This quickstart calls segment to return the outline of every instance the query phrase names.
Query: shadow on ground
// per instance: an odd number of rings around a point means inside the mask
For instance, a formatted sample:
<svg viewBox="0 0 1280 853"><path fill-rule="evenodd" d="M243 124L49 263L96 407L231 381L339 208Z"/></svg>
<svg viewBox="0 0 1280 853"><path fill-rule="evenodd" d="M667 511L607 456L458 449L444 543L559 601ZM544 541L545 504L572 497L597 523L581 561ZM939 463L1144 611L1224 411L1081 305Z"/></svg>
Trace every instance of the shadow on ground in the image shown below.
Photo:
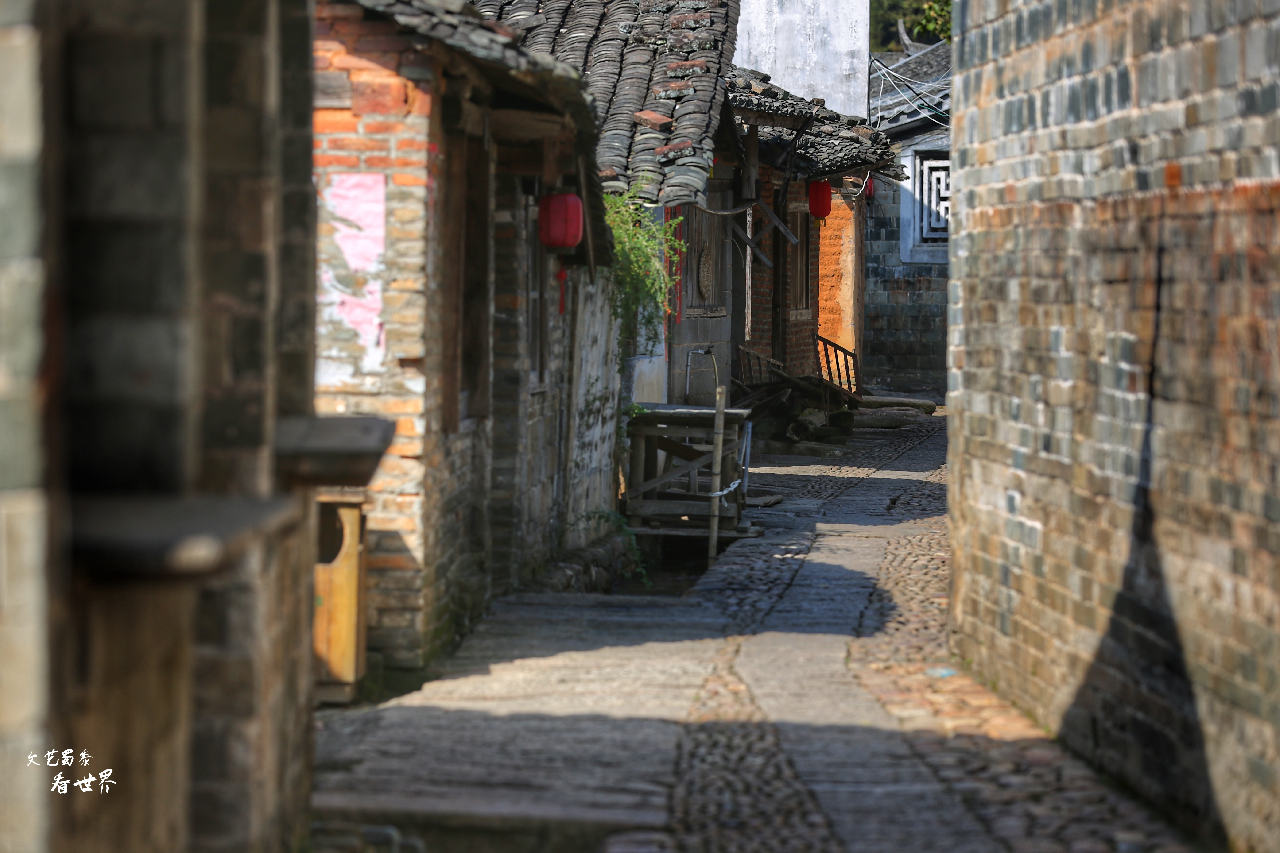
<svg viewBox="0 0 1280 853"><path fill-rule="evenodd" d="M685 850L855 850L866 853L1004 853L1010 834L1041 849L1134 852L1179 850L1144 811L1099 782L1087 768L1045 739L1007 741L978 736L953 737L868 727L756 722L683 723L673 719L596 715L493 714L435 707L388 707L326 720L318 733L314 804L318 818L394 825L425 840L427 849L444 853L588 853L602 849L608 836L638 829L671 834Z"/></svg>

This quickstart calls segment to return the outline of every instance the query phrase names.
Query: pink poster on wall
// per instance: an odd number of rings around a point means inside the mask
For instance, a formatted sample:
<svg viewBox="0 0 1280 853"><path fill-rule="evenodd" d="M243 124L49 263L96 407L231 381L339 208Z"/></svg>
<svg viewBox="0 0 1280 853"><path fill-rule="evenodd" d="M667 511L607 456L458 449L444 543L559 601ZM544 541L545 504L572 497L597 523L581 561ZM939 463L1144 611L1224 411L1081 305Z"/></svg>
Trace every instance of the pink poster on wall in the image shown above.
<svg viewBox="0 0 1280 853"><path fill-rule="evenodd" d="M335 228L334 239L351 274L372 273L382 269L386 244L386 176L380 173L332 174L324 199L329 221ZM373 277L356 276L356 281L363 278L363 288L353 293L339 283L340 270L326 267L321 270L322 293L319 298L330 319L335 319L355 331L363 351L360 368L365 373L382 372L386 350L384 325L381 316L383 304L382 283Z"/></svg>
<svg viewBox="0 0 1280 853"><path fill-rule="evenodd" d="M381 266L386 243L386 200L385 175L380 173L332 174L330 187L324 196L336 231L335 239L352 272L372 272Z"/></svg>

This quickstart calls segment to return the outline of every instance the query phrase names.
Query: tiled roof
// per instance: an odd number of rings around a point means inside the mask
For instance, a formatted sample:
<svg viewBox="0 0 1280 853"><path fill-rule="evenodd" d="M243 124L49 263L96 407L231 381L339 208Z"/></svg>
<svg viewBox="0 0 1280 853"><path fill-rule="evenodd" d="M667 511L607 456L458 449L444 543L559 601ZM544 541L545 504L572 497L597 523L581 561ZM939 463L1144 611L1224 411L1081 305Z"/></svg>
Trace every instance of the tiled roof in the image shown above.
<svg viewBox="0 0 1280 853"><path fill-rule="evenodd" d="M532 52L548 54L581 70L600 126L597 158L605 191L622 192L635 185L643 199L669 205L693 202L706 204L706 186L714 159L715 140L727 92L721 73L734 53L739 0L506 0L472 0L484 15L525 33L522 45Z"/></svg>
<svg viewBox="0 0 1280 853"><path fill-rule="evenodd" d="M950 108L951 44L944 40L886 69L874 63L869 81L871 123L892 137L910 131L936 130L939 124L946 125Z"/></svg>
<svg viewBox="0 0 1280 853"><path fill-rule="evenodd" d="M783 169L795 133L813 116L814 120L797 145L792 167L794 177L801 180L811 180L844 174L865 168L896 174L896 158L887 136L868 127L864 118L843 115L795 95L771 83L768 76L757 71L729 66L725 73L730 102L736 114L749 123L759 123L759 154L761 163Z"/></svg>
<svg viewBox="0 0 1280 853"><path fill-rule="evenodd" d="M463 54L480 66L499 70L499 76L512 78L544 97L549 104L574 120L577 150L589 160L599 138L593 99L584 89L581 72L574 66L520 45L521 34L499 23L486 19L473 6L462 0L355 0L363 7L391 18L401 25ZM589 172L586 176L588 186L581 189L588 202L588 224L594 237L595 257L598 263L612 263L612 239L604 218L601 187L596 174Z"/></svg>
<svg viewBox="0 0 1280 853"><path fill-rule="evenodd" d="M463 0L356 0L361 6L388 16L401 25L464 54L482 64L500 67L517 79L533 85L557 108L575 118L579 133L594 138L596 130L590 95L583 91L580 71L576 67L520 46L521 34L487 20Z"/></svg>

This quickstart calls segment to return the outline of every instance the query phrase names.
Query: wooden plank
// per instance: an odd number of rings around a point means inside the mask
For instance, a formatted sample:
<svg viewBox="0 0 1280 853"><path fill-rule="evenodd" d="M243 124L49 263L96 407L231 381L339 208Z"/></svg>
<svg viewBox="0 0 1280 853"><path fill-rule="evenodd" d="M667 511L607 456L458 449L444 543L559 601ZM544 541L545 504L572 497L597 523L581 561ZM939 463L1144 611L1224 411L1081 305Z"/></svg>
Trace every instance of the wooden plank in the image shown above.
<svg viewBox="0 0 1280 853"><path fill-rule="evenodd" d="M495 109L490 112L490 128L494 138L510 141L528 141L544 139L559 139L573 133L572 122L566 117L559 114L510 109Z"/></svg>
<svg viewBox="0 0 1280 853"><path fill-rule="evenodd" d="M730 218L730 224L733 229L744 241L750 248L759 261L769 269L773 269L773 262L734 220Z"/></svg>
<svg viewBox="0 0 1280 853"><path fill-rule="evenodd" d="M645 517L654 516L684 516L704 518L710 518L709 501L705 499L696 501L646 500L627 500L627 514ZM721 503L719 517L736 517L738 510L737 504Z"/></svg>
<svg viewBox="0 0 1280 853"><path fill-rule="evenodd" d="M631 454L629 470L626 484L638 484L643 481L644 471L645 444L647 440L646 432L632 433L631 442Z"/></svg>
<svg viewBox="0 0 1280 853"><path fill-rule="evenodd" d="M695 459L671 468L665 473L657 475L655 466L654 475L650 475L647 465L645 470L646 479L635 488L629 487L623 496L624 500L636 494L647 494L658 486L713 462L714 451L700 455ZM742 442L734 441L724 447L721 456L728 454L737 450ZM654 456L656 460L656 447Z"/></svg>
<svg viewBox="0 0 1280 853"><path fill-rule="evenodd" d="M331 563L315 565L314 576L316 594L313 627L313 646L317 659L320 681L353 684L363 676L364 668L364 553L361 511L360 506L338 506L337 511L343 531L342 548Z"/></svg>
<svg viewBox="0 0 1280 853"><path fill-rule="evenodd" d="M628 433L633 436L660 436L701 438L710 436L711 428L678 426L669 426L655 425L651 426L641 425L631 425Z"/></svg>
<svg viewBox="0 0 1280 853"><path fill-rule="evenodd" d="M319 109L325 108L348 109L352 106L352 85L346 71L317 71L314 75L314 84L313 107Z"/></svg>
<svg viewBox="0 0 1280 853"><path fill-rule="evenodd" d="M689 461L699 458L702 454L692 445L677 442L661 434L657 439L656 443L658 448L675 457Z"/></svg>

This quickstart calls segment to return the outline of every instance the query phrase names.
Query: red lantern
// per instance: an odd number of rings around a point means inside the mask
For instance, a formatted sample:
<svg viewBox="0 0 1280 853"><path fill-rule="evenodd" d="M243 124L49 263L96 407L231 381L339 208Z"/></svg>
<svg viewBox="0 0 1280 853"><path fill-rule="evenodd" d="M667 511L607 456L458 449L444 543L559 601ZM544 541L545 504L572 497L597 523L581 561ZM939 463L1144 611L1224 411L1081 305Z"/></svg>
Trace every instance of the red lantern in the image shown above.
<svg viewBox="0 0 1280 853"><path fill-rule="evenodd" d="M551 249L571 249L577 247L583 238L584 221L583 204L581 198L571 192L544 196L539 203L539 236L543 245Z"/></svg>
<svg viewBox="0 0 1280 853"><path fill-rule="evenodd" d="M832 207L832 191L831 184L824 180L810 183L808 187L809 197L809 209L811 216L823 222L830 214Z"/></svg>

